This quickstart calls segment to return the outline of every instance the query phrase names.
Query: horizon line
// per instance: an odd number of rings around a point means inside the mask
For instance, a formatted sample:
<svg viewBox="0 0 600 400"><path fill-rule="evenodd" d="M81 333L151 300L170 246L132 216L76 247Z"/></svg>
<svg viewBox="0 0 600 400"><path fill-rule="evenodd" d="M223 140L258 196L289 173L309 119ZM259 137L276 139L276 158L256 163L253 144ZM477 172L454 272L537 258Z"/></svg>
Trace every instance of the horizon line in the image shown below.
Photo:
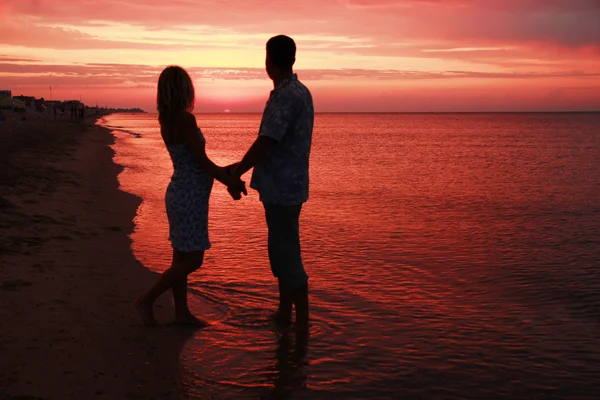
<svg viewBox="0 0 600 400"><path fill-rule="evenodd" d="M546 113L600 113L600 109L596 110L563 110L549 111L545 110L527 111L520 111L516 110L508 111L433 111L315 111L315 114L490 114L495 113L499 114L508 113L512 114L519 113L529 113L533 114ZM236 112L232 111L228 112L218 111L211 112L199 111L192 114L262 114L262 111L242 111ZM155 111L151 112L143 111L148 114L159 114Z"/></svg>

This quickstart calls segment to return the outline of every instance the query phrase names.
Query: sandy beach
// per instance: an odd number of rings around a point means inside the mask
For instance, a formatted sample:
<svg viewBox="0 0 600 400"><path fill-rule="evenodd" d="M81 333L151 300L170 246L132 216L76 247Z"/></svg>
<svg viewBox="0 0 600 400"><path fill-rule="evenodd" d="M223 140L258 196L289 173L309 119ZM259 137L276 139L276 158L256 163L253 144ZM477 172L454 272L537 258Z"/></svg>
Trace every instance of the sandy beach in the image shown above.
<svg viewBox="0 0 600 400"><path fill-rule="evenodd" d="M50 117L23 121L7 113L8 121L0 121L0 320L0 399L179 399L179 352L192 331L166 325L155 328L144 327L131 304L134 298L156 279L156 275L143 267L131 254L129 236L140 199L119 190L117 177L121 167L113 163L112 136L108 130L94 125L92 117L83 124L67 121L55 121ZM166 296L158 303L157 317L167 322L171 314L170 300Z"/></svg>

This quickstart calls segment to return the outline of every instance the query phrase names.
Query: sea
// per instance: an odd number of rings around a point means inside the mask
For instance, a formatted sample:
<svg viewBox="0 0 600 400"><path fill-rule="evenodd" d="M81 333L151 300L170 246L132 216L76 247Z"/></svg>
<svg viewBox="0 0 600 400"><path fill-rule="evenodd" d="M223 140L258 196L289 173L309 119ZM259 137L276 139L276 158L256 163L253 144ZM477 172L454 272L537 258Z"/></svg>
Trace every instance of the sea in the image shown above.
<svg viewBox="0 0 600 400"><path fill-rule="evenodd" d="M201 269L189 277L193 312L211 321L211 327L194 332L181 354L184 399L600 399L600 113L504 113L316 114L310 163L310 196L302 211L300 225L303 257L309 280L312 322L308 336L276 328L267 317L277 306L277 285L269 268L264 210L255 191L239 201L232 201L222 184L215 182L210 202L209 233L212 244ZM141 197L131 238L133 253L144 266L159 273L170 266L171 257L164 197L173 167L162 141L156 114L109 114L98 122L112 130L116 162L125 168L119 176L121 189ZM196 114L207 141L207 155L221 167L240 160L257 135L261 114Z"/></svg>

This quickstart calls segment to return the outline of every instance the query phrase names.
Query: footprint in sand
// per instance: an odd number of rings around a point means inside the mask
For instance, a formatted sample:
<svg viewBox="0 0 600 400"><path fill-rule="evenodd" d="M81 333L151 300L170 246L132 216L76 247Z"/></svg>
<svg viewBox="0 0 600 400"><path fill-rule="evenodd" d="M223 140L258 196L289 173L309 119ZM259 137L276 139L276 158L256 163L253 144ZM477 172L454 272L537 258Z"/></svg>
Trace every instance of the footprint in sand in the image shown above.
<svg viewBox="0 0 600 400"><path fill-rule="evenodd" d="M55 236L54 239L56 239L64 241L70 241L75 240L71 237L66 235L58 235L60 236Z"/></svg>
<svg viewBox="0 0 600 400"><path fill-rule="evenodd" d="M28 287L32 285L32 282L26 281L19 279L15 280L12 280L0 282L0 290L9 291L14 291L19 290L24 287Z"/></svg>

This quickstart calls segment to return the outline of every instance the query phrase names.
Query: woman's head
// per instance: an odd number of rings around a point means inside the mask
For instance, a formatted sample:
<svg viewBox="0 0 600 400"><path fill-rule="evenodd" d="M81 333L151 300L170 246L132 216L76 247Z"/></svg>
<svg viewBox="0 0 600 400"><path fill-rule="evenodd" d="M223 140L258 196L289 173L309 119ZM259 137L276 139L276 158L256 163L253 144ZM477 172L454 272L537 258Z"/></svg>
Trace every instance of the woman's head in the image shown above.
<svg viewBox="0 0 600 400"><path fill-rule="evenodd" d="M195 90L191 79L187 72L182 68L178 66L169 66L162 71L158 80L157 101L157 109L159 113L159 120L161 123L171 114L181 111L193 111L195 99Z"/></svg>

